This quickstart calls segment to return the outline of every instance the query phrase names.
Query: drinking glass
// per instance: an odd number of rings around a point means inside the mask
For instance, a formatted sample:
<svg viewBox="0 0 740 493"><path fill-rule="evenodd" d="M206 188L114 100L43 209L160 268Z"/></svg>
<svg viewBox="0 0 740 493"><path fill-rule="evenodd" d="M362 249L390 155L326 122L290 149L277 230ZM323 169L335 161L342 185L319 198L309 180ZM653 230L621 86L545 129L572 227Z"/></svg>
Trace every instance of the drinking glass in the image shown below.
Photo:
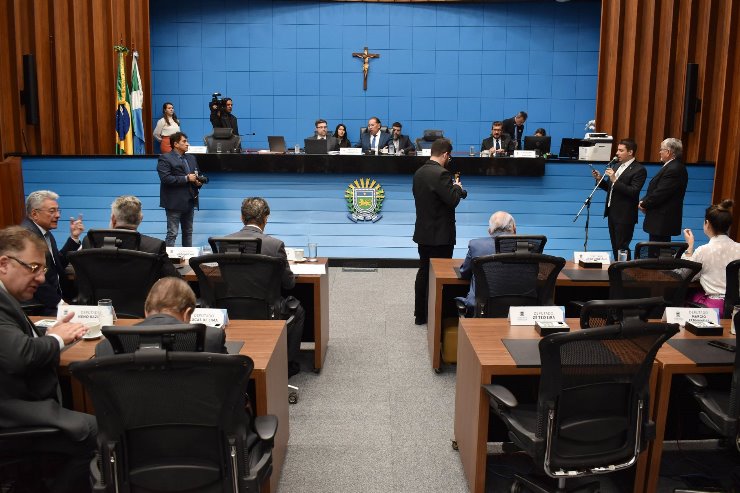
<svg viewBox="0 0 740 493"><path fill-rule="evenodd" d="M311 262L317 262L317 243L309 243L308 246L308 261Z"/></svg>

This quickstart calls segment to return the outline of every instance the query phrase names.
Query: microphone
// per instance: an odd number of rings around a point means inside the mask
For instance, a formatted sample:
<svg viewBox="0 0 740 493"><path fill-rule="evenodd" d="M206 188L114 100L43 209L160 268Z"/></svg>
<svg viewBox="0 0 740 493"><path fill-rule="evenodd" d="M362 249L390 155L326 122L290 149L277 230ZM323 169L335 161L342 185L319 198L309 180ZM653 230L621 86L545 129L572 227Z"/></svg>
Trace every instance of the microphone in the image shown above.
<svg viewBox="0 0 740 493"><path fill-rule="evenodd" d="M606 167L608 168L612 167L613 164L617 162L618 162L618 156L615 155L613 159L608 163Z"/></svg>

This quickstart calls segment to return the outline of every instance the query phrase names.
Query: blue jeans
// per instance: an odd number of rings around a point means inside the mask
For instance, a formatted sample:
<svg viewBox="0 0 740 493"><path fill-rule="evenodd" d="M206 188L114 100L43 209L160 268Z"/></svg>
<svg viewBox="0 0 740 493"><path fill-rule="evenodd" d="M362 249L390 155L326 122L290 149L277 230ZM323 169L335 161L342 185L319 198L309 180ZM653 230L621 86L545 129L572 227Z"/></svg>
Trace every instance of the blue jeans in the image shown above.
<svg viewBox="0 0 740 493"><path fill-rule="evenodd" d="M167 225L167 230L165 242L167 247L174 247L178 233L179 226L182 225L182 247L192 247L192 238L194 214L194 207L191 206L189 210L185 211L179 211L166 209Z"/></svg>

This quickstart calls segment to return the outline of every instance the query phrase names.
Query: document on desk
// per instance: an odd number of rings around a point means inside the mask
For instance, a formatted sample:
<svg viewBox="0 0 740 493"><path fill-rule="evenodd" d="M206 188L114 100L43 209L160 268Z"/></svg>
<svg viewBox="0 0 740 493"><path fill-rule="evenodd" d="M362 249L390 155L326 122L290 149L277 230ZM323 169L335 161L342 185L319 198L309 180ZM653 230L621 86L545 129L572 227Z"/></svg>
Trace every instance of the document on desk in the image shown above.
<svg viewBox="0 0 740 493"><path fill-rule="evenodd" d="M326 274L326 265L322 263L323 264L309 263L295 263L290 265L291 271L297 275L322 275Z"/></svg>

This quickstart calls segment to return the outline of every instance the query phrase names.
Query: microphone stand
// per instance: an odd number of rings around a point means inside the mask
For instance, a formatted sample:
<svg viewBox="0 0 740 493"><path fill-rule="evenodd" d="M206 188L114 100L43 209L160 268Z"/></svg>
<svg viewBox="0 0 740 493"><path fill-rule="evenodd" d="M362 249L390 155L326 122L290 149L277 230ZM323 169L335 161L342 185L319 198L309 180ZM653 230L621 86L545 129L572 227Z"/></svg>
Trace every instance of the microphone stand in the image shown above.
<svg viewBox="0 0 740 493"><path fill-rule="evenodd" d="M584 251L588 251L587 247L588 243L588 237L590 218L590 207L593 196L603 180L607 174L604 173L593 189L585 200L583 204L573 220L573 222L576 222L585 208L586 208L587 214L586 215L585 230ZM612 162L607 165L607 169L611 166Z"/></svg>

